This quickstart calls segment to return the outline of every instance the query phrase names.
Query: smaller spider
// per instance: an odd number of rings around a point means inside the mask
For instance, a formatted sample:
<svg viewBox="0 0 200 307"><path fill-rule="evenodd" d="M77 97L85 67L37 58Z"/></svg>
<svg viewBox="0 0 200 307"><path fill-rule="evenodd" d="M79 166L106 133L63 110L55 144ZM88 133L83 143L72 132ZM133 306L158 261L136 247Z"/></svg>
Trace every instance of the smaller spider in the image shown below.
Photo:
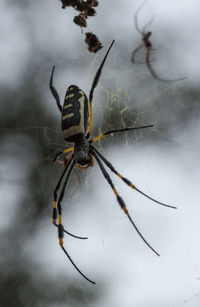
<svg viewBox="0 0 200 307"><path fill-rule="evenodd" d="M148 31L147 33L147 28L150 26L153 21L153 18L144 26L142 30L139 28L138 23L138 14L141 9L145 4L144 2L138 9L135 14L134 17L135 27L138 33L140 33L142 37L142 41L143 41L132 53L131 59L132 63L139 63L135 61L135 57L138 52L143 48L147 49L146 50L145 62L152 76L156 79L160 81L167 82L174 82L181 81L186 79L186 77L177 79L171 79L173 80L167 79L165 79L158 77L153 68L151 64L151 60L150 59L151 53L154 49L152 48L152 44L150 40L150 36L152 35L152 32Z"/></svg>
<svg viewBox="0 0 200 307"><path fill-rule="evenodd" d="M64 232L76 238L83 239L88 239L85 237L81 237L73 235L65 230L61 220L62 220L62 208L61 204L63 200L65 192L70 176L75 165L78 164L79 169L84 169L94 165L94 159L95 159L102 173L115 195L119 205L128 218L134 228L145 243L156 255L160 256L146 240L138 229L130 215L123 199L118 193L105 167L106 166L126 184L131 188L153 201L161 205L175 209L176 207L165 204L158 201L148 195L139 189L129 180L121 175L113 166L92 144L105 136L120 132L153 127L153 125L138 127L129 127L108 131L96 137L91 137L92 119L92 103L94 90L98 84L104 64L114 42L114 40L110 46L100 65L93 80L89 96L89 106L87 96L78 86L74 85L69 86L66 92L63 107L61 106L59 96L53 84L53 78L55 66L53 67L50 79L50 89L56 101L59 110L61 114L61 125L64 139L68 142L72 142L73 146L57 153L54 160L55 161L60 154L67 153L67 160L63 171L54 191L53 219L53 223L58 229L59 244L66 255L76 269L85 279L94 284L96 284L82 273L73 261L64 247L63 242ZM58 192L61 186L63 179L64 181L58 198ZM57 211L58 213L58 225L57 222Z"/></svg>

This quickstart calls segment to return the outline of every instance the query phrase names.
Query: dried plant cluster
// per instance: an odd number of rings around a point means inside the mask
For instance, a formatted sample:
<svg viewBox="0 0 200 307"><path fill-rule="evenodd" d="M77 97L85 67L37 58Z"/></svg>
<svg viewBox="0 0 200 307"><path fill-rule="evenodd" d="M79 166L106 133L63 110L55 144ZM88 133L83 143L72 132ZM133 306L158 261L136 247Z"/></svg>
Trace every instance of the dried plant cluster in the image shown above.
<svg viewBox="0 0 200 307"><path fill-rule="evenodd" d="M89 17L95 16L97 14L95 9L93 8L98 6L98 1L96 0L85 0L87 1L81 0L61 0L63 10L67 7L73 7L76 11L80 12L79 14L74 17L73 22L82 28L86 28L87 27L87 23L86 19ZM85 41L88 47L89 52L94 53L95 53L103 47L97 36L91 32L86 32L85 35Z"/></svg>

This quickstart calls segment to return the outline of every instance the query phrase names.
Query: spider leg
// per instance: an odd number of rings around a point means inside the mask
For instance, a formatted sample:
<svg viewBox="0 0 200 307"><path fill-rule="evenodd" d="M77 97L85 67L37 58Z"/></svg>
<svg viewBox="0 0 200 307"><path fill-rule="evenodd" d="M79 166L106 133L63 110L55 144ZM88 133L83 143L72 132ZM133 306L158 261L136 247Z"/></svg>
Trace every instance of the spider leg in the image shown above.
<svg viewBox="0 0 200 307"><path fill-rule="evenodd" d="M63 153L70 152L74 150L74 147L73 147L63 150Z"/></svg>
<svg viewBox="0 0 200 307"><path fill-rule="evenodd" d="M56 162L57 158L62 154L63 154L63 151L59 151L61 152L57 152L54 157L53 160L53 162Z"/></svg>
<svg viewBox="0 0 200 307"><path fill-rule="evenodd" d="M146 3L147 2L143 2L140 7L139 7L134 15L134 19L135 27L138 33L142 34L143 36L144 32L139 28L138 21L138 14L139 12Z"/></svg>
<svg viewBox="0 0 200 307"><path fill-rule="evenodd" d="M131 60L132 63L137 63L139 62L135 61L135 56L137 52L138 54L138 51L142 49L144 47L144 43L143 42L135 49L134 50L132 53Z"/></svg>
<svg viewBox="0 0 200 307"><path fill-rule="evenodd" d="M57 216L57 193L59 189L65 174L68 169L71 162L74 157L74 155L73 155L70 160L69 162L64 169L61 175L54 191L54 197L53 214L53 223L57 228L58 226L57 222L56 224ZM87 239L87 237L82 237L74 235L73 234L69 232L64 229L63 230L64 232L71 236L75 238L82 239Z"/></svg>
<svg viewBox="0 0 200 307"><path fill-rule="evenodd" d="M70 167L65 180L59 197L57 206L58 212L58 222L59 220L58 226L58 230L59 244L62 249L72 264L75 268L85 279L94 284L96 283L94 282L85 276L79 269L73 261L72 259L66 250L63 245L64 229L63 225L62 224L62 208L61 203L63 199L65 192L66 187L73 169L76 163L75 160L72 160L71 164L70 162Z"/></svg>
<svg viewBox="0 0 200 307"><path fill-rule="evenodd" d="M110 162L94 147L91 145L90 145L92 149L103 161L110 169L113 173L114 173L127 184L127 185L141 194L146 197L160 205L171 208L176 209L177 209L177 207L165 204L156 200L137 188L131 181L124 177L119 173L118 173Z"/></svg>
<svg viewBox="0 0 200 307"><path fill-rule="evenodd" d="M147 48L146 51L146 64L150 72L155 79L162 81L163 80L160 80L157 76L150 63L150 58L151 48Z"/></svg>
<svg viewBox="0 0 200 307"><path fill-rule="evenodd" d="M95 158L105 178L111 187L114 193L121 208L128 217L131 223L141 238L150 249L158 256L160 256L154 249L146 240L141 233L138 228L133 221L133 220L129 214L128 210L127 209L124 201L120 195L118 193L109 175L103 165L100 159L97 155L92 149L91 152L91 153Z"/></svg>
<svg viewBox="0 0 200 307"><path fill-rule="evenodd" d="M148 23L143 27L143 33L146 33L147 28L150 27L150 26L154 20L155 17L152 17Z"/></svg>
<svg viewBox="0 0 200 307"><path fill-rule="evenodd" d="M58 157L59 156L64 153L73 151L74 148L72 146L71 148L65 149L57 153L56 154L53 160L54 163L57 159Z"/></svg>
<svg viewBox="0 0 200 307"><path fill-rule="evenodd" d="M175 79L169 80L171 79L163 79L157 76L157 75L151 65L150 56L150 54L152 50L152 48L147 48L146 55L146 64L151 74L154 78L155 79L156 79L163 82L169 82L167 83L182 81L186 79L188 78L186 77Z"/></svg>
<svg viewBox="0 0 200 307"><path fill-rule="evenodd" d="M49 84L50 89L56 101L58 109L59 109L60 113L62 113L62 107L60 103L60 99L57 91L53 85L53 78L55 66L53 66L50 79Z"/></svg>
<svg viewBox="0 0 200 307"><path fill-rule="evenodd" d="M89 96L89 111L90 115L89 122L88 134L87 134L86 138L89 138L91 132L92 122L92 103L94 90L96 87L99 81L104 64L109 53L115 40L113 40L100 66L93 80L93 81Z"/></svg>
<svg viewBox="0 0 200 307"><path fill-rule="evenodd" d="M148 128L155 126L153 125L146 125L148 126L134 127L129 127L120 129L112 130L106 132L98 136L93 138L89 141L90 143L90 144L98 140L107 135L118 132L122 132L134 130Z"/></svg>

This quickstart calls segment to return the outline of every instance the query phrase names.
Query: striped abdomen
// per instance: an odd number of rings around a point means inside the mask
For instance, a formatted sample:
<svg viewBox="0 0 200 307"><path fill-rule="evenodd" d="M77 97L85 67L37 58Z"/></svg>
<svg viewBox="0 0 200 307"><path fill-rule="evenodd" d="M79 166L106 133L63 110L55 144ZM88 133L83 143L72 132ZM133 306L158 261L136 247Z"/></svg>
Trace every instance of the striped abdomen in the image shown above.
<svg viewBox="0 0 200 307"><path fill-rule="evenodd" d="M62 117L62 129L63 135L66 141L71 142L75 142L80 139L84 137L86 135L88 127L89 114L88 107L88 101L87 97L83 91L78 87L76 85L72 85L67 89L63 106Z"/></svg>

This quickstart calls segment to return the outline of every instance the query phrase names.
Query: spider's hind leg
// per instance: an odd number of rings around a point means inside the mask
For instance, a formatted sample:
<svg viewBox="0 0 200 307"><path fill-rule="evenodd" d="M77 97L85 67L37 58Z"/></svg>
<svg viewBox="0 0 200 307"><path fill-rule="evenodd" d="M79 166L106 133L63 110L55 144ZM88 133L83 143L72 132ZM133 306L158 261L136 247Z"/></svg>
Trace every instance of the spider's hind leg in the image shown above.
<svg viewBox="0 0 200 307"><path fill-rule="evenodd" d="M66 250L63 245L63 242L64 232L66 232L62 224L62 208L61 203L64 197L65 191L67 185L71 174L74 167L76 163L74 159L73 160L72 158L71 163L68 164L66 168L68 168L68 165L70 165L70 167L63 185L61 192L59 196L57 207L58 213L58 223L57 228L58 226L58 232L59 244L62 249L76 270L88 281L94 284L95 284L95 282L86 277L79 269L74 262ZM63 179L62 175L65 176L62 174L61 176ZM60 181L61 180L62 182L62 179L58 180Z"/></svg>

